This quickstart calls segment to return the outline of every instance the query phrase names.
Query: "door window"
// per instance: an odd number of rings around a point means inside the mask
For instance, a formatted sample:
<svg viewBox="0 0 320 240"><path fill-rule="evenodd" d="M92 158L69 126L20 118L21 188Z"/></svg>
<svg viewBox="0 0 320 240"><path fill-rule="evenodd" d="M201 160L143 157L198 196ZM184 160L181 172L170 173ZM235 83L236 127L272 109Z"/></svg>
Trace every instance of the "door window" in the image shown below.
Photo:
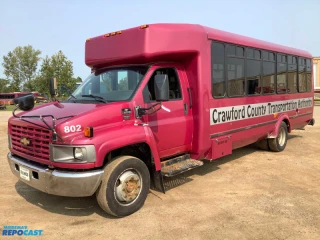
<svg viewBox="0 0 320 240"><path fill-rule="evenodd" d="M155 76L159 74L166 74L168 75L169 83L169 101L177 100L182 99L181 88L179 79L176 70L173 68L161 68L155 70L148 83L143 92L144 96L144 101L147 102L153 102L155 101L154 80Z"/></svg>

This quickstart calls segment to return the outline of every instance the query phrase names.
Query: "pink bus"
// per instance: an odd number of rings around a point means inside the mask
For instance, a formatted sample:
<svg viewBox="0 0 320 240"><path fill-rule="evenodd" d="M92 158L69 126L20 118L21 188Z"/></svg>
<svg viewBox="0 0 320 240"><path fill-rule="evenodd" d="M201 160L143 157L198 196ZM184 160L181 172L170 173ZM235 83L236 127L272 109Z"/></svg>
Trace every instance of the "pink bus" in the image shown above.
<svg viewBox="0 0 320 240"><path fill-rule="evenodd" d="M85 47L85 62L93 71L66 101L52 102L33 108L31 96L17 101L25 111L10 118L8 123L9 131L9 148L8 161L13 174L23 182L41 191L56 195L78 197L95 195L101 208L108 213L119 217L129 215L137 211L143 206L150 187L165 192L163 178L171 177L202 165L204 161L217 159L232 154L233 150L257 142L262 149L278 152L285 150L289 134L292 130L314 124L313 113L312 55L305 51L259 40L195 24L150 24L113 32L87 39ZM50 81L50 91L54 97L54 82Z"/></svg>

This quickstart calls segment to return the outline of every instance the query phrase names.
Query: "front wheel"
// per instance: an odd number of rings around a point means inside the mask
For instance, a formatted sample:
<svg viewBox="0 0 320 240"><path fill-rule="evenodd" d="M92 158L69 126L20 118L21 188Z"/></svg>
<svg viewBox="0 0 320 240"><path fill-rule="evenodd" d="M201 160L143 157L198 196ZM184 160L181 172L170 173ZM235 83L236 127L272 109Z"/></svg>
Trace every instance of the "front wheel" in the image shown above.
<svg viewBox="0 0 320 240"><path fill-rule="evenodd" d="M143 206L150 188L150 175L147 167L144 162L137 158L130 156L122 156L115 159L104 168L104 173L102 181L96 193L96 197L99 205L103 210L112 215L119 217L127 216L139 210Z"/></svg>
<svg viewBox="0 0 320 240"><path fill-rule="evenodd" d="M288 134L287 125L285 122L281 122L279 130L278 135L277 137L272 139L268 139L268 141L270 149L271 150L275 152L280 152L284 150L286 146L287 142Z"/></svg>

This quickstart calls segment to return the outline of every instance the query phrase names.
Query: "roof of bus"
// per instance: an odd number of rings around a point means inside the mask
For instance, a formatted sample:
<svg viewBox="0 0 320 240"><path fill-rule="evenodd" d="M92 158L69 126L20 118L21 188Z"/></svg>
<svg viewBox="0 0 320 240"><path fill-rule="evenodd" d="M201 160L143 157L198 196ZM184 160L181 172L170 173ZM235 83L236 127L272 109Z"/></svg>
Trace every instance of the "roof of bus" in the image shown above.
<svg viewBox="0 0 320 240"><path fill-rule="evenodd" d="M162 30L167 28L168 30L181 29L190 31L190 37L194 34L205 33L204 36L206 36L208 39L220 41L251 47L266 50L283 53L299 56L305 57L312 58L312 55L307 51L290 47L262 40L257 39L250 37L221 30L206 26L198 24L173 23L172 23L155 23L148 26L153 26L158 28Z"/></svg>
<svg viewBox="0 0 320 240"><path fill-rule="evenodd" d="M227 42L246 46L272 51L284 53L294 55L305 57L312 58L312 55L308 52L303 50L290 47L257 39L237 34L208 27L199 25L199 26L203 27L206 32L209 39Z"/></svg>
<svg viewBox="0 0 320 240"><path fill-rule="evenodd" d="M85 46L85 63L92 68L99 68L99 67L125 64L134 62L139 63L143 63L166 60L174 60L174 58L186 59L187 54L197 52L204 50L203 45L206 39L221 41L245 46L303 57L312 58L312 55L306 51L293 48L232 33L196 24L170 23L156 23L148 25L139 26L87 39Z"/></svg>

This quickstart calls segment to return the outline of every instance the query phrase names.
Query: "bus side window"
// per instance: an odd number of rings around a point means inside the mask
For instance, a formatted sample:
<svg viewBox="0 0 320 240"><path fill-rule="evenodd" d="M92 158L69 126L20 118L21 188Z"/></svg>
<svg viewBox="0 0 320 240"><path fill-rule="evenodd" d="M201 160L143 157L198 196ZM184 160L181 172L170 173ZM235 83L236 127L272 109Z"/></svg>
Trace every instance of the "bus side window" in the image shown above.
<svg viewBox="0 0 320 240"><path fill-rule="evenodd" d="M311 92L312 88L311 69L311 61L312 60L308 59L306 61L306 72L307 88L307 92Z"/></svg>
<svg viewBox="0 0 320 240"><path fill-rule="evenodd" d="M262 85L264 94L274 94L275 92L275 65L274 58L275 60L274 53L271 53L264 51L263 70L263 83Z"/></svg>
<svg viewBox="0 0 320 240"><path fill-rule="evenodd" d="M277 54L277 93L286 93L287 91L287 59L285 55Z"/></svg>
<svg viewBox="0 0 320 240"><path fill-rule="evenodd" d="M245 76L244 71L245 73L244 48L242 47L236 46L236 47L232 45L227 45L227 92L229 97L233 97L246 95L245 94Z"/></svg>
<svg viewBox="0 0 320 240"><path fill-rule="evenodd" d="M297 64L296 57L288 55L288 92L291 93L296 93L298 90L297 83L298 77L297 68Z"/></svg>
<svg viewBox="0 0 320 240"><path fill-rule="evenodd" d="M212 42L211 47L211 58L212 80L212 85L211 83L212 91L212 96L216 98L223 97L225 96L225 87L226 89L225 82L225 72L224 74L225 67L224 69L225 63L225 47L224 43ZM229 53L231 54L235 54L235 51L234 53ZM233 51L233 49L229 49Z"/></svg>
<svg viewBox="0 0 320 240"><path fill-rule="evenodd" d="M246 71L247 91L247 95L259 95L261 92L261 51L259 50L254 50L251 48L247 48L247 54Z"/></svg>
<svg viewBox="0 0 320 240"><path fill-rule="evenodd" d="M298 70L299 72L299 79L298 77L299 85L299 92L305 92L307 91L307 87L306 70L306 59L302 58L299 58L299 62L298 60L299 66Z"/></svg>

